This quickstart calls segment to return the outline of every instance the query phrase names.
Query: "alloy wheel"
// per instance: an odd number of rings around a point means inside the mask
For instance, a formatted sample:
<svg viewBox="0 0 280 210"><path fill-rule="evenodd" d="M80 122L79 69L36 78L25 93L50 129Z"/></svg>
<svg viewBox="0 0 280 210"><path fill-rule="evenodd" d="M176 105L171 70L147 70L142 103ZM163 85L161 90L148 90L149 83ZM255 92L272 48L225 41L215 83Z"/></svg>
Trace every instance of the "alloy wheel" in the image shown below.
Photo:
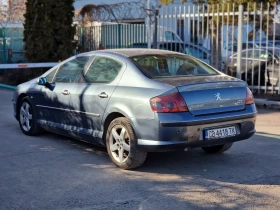
<svg viewBox="0 0 280 210"><path fill-rule="evenodd" d="M130 153L130 140L129 135L127 131L124 126L118 125L113 127L110 133L109 142L109 147L112 155L115 160L120 163L124 163L128 158Z"/></svg>
<svg viewBox="0 0 280 210"><path fill-rule="evenodd" d="M20 112L20 122L23 129L23 130L27 132L30 131L32 124L32 111L30 105L26 102L25 102L21 105Z"/></svg>

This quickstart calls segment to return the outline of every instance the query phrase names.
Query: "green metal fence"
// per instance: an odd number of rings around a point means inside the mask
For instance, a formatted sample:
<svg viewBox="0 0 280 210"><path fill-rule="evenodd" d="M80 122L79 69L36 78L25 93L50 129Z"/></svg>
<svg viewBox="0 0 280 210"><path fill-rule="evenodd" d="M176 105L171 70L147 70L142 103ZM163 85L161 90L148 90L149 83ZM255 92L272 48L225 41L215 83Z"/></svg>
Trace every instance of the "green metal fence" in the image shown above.
<svg viewBox="0 0 280 210"><path fill-rule="evenodd" d="M0 28L0 62L1 64L14 63L20 63L25 62L24 50L23 33L23 28L20 27L16 28L12 27L14 28L2 27L4 28Z"/></svg>
<svg viewBox="0 0 280 210"><path fill-rule="evenodd" d="M146 26L143 24L110 24L106 25L97 26L83 27L78 27L77 30L79 49L80 52L97 50L102 49L128 48L136 47L136 46L147 43L146 30Z"/></svg>

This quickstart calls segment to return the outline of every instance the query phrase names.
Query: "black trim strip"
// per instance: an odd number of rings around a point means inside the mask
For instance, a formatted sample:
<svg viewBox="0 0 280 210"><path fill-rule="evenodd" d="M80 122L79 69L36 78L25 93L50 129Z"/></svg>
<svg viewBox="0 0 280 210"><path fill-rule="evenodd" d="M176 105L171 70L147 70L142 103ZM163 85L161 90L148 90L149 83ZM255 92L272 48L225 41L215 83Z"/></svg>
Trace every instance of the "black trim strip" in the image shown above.
<svg viewBox="0 0 280 210"><path fill-rule="evenodd" d="M223 118L215 118L204 120L198 120L186 122L160 122L160 126L163 127L168 127L185 126L191 126L205 124L216 123L229 121L238 120L246 119L256 117L257 115L257 113L253 113L253 114L240 115L231 117Z"/></svg>

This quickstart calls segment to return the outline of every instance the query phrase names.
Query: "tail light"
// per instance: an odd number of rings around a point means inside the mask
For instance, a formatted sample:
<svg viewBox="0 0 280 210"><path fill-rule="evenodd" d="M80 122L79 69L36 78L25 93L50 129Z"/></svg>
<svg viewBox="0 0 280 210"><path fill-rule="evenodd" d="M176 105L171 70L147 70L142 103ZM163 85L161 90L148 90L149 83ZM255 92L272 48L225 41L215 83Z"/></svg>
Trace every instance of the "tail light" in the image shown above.
<svg viewBox="0 0 280 210"><path fill-rule="evenodd" d="M254 98L252 93L250 89L247 87L246 90L247 88L246 93L246 97L245 104L247 105L255 103L254 102Z"/></svg>
<svg viewBox="0 0 280 210"><path fill-rule="evenodd" d="M154 97L155 98L150 99L150 104L153 111L159 113L181 112L187 112L188 110L187 106L184 100L180 94L179 92L176 92L171 94Z"/></svg>

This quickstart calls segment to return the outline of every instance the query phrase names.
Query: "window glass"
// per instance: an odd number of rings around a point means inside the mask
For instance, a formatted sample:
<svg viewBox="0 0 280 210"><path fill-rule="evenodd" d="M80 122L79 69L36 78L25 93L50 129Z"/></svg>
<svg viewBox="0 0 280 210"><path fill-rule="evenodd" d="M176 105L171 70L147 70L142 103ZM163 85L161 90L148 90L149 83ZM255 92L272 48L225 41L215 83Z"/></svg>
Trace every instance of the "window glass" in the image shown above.
<svg viewBox="0 0 280 210"><path fill-rule="evenodd" d="M168 41L172 41L173 40L172 33L170 31L166 31L165 34L165 39Z"/></svg>
<svg viewBox="0 0 280 210"><path fill-rule="evenodd" d="M251 57L255 59L267 59L269 56L268 52L265 50L254 49L256 50L252 51L252 55Z"/></svg>
<svg viewBox="0 0 280 210"><path fill-rule="evenodd" d="M180 38L176 35L177 34L172 33L173 37L173 40L176 41L181 42Z"/></svg>
<svg viewBox="0 0 280 210"><path fill-rule="evenodd" d="M116 78L122 67L122 64L119 62L115 60L109 58L103 57L96 57L86 73L85 78L85 82L88 83L109 83L113 81Z"/></svg>
<svg viewBox="0 0 280 210"><path fill-rule="evenodd" d="M193 56L199 59L205 59L207 58L207 54L200 49L197 48L192 46L189 46L185 48L185 53L189 55Z"/></svg>
<svg viewBox="0 0 280 210"><path fill-rule="evenodd" d="M252 58L252 52L254 51L250 50L244 50L246 51L242 51L242 58ZM237 57L237 54L234 56Z"/></svg>
<svg viewBox="0 0 280 210"><path fill-rule="evenodd" d="M280 50L274 50L274 55L278 57L280 57ZM273 50L269 51L273 54Z"/></svg>
<svg viewBox="0 0 280 210"><path fill-rule="evenodd" d="M139 68L145 75L151 78L170 77L190 76L209 75L216 75L218 74L214 69L207 65L206 65L198 60L190 57L182 55L167 54L165 55L145 55L133 57L131 59Z"/></svg>
<svg viewBox="0 0 280 210"><path fill-rule="evenodd" d="M78 57L64 64L59 68L57 73L55 77L55 82L62 83L71 83L75 82L79 79L83 72L85 66L88 61L89 61L90 57Z"/></svg>
<svg viewBox="0 0 280 210"><path fill-rule="evenodd" d="M165 37L166 41L176 41L181 42L180 38L175 34L174 33L170 31L166 31L165 33Z"/></svg>
<svg viewBox="0 0 280 210"><path fill-rule="evenodd" d="M227 47L228 52L229 51L237 52L238 48L238 44L236 43L232 44L228 44L230 45ZM253 48L253 44L249 43L243 43L242 46L242 50Z"/></svg>
<svg viewBox="0 0 280 210"><path fill-rule="evenodd" d="M55 69L49 73L46 77L48 83L52 83L55 75L57 71L57 68Z"/></svg>

